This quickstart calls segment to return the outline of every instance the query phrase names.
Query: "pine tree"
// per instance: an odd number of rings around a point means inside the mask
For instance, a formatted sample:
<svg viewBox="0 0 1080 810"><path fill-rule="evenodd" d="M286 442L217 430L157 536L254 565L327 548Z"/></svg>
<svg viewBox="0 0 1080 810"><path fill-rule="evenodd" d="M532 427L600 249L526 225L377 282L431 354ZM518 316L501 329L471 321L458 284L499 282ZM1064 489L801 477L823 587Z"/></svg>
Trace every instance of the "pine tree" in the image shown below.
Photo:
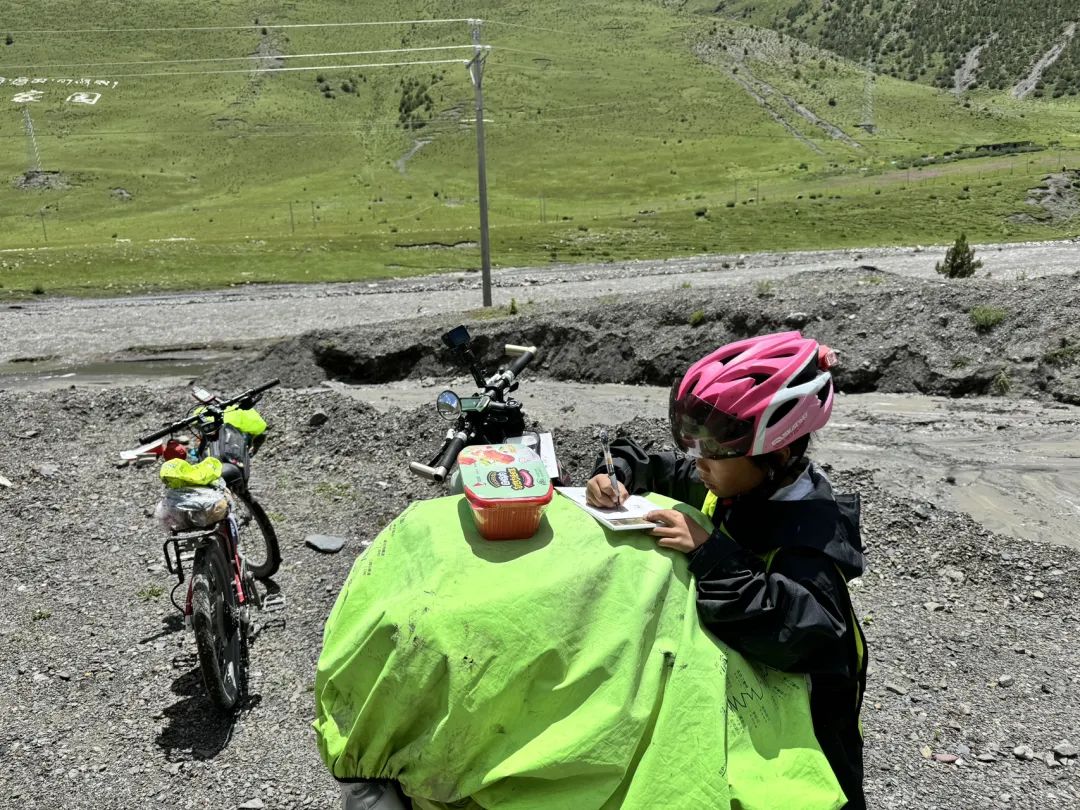
<svg viewBox="0 0 1080 810"><path fill-rule="evenodd" d="M969 247L965 234L961 234L956 240L953 246L947 250L944 261L935 265L936 272L951 278L967 278L973 276L976 270L983 266L982 260L974 260L974 250Z"/></svg>

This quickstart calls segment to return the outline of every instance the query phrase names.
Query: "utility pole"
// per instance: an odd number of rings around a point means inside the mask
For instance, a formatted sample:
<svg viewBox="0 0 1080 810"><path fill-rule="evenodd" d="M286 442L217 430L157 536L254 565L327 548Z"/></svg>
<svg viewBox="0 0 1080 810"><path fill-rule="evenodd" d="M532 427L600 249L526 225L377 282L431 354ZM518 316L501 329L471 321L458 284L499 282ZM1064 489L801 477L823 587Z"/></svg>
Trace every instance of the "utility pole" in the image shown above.
<svg viewBox="0 0 1080 810"><path fill-rule="evenodd" d="M872 53L868 51L864 81L864 93L862 115L862 121L856 125L868 134L875 134L876 126L874 122L874 99L875 81L874 64Z"/></svg>
<svg viewBox="0 0 1080 810"><path fill-rule="evenodd" d="M24 123L28 138L28 153L30 164L30 171L40 173L41 169L40 153L39 152L32 120L28 105L23 105Z"/></svg>
<svg viewBox="0 0 1080 810"><path fill-rule="evenodd" d="M484 116L482 86L483 70L489 47L480 43L482 20L473 19L469 21L471 27L474 55L467 65L475 93L475 107L478 162L478 190L480 213L480 231L482 274L483 307L492 307L487 188L485 153Z"/></svg>

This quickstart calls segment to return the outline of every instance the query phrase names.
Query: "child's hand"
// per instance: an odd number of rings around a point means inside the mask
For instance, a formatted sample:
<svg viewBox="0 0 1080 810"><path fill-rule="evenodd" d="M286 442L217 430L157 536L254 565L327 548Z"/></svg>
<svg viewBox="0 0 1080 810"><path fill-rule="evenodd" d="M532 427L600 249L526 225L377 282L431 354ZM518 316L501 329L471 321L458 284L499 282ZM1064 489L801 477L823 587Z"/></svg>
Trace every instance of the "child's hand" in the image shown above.
<svg viewBox="0 0 1080 810"><path fill-rule="evenodd" d="M660 538L658 544L663 547L677 550L688 553L702 545L710 537L709 533L690 518L677 510L657 510L647 514L644 519L659 524L649 533Z"/></svg>
<svg viewBox="0 0 1080 810"><path fill-rule="evenodd" d="M588 481L586 488L586 501L588 505L599 508L615 508L617 504L611 488L610 480L608 474L598 474ZM618 504L624 503L629 496L624 484L616 480L619 491Z"/></svg>

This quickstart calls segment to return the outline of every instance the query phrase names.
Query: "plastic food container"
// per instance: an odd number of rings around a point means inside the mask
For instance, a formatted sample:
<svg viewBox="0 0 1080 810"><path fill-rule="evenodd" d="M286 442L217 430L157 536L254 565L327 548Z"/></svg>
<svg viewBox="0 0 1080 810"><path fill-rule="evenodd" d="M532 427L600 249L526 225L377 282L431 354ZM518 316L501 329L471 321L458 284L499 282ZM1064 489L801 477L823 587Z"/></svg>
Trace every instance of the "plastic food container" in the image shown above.
<svg viewBox="0 0 1080 810"><path fill-rule="evenodd" d="M553 497L553 486L542 459L530 448L517 445L501 444L497 445L478 445L464 448L458 456L458 464L465 495L470 505L477 529L483 537L489 540L527 539L537 531L544 510Z"/></svg>

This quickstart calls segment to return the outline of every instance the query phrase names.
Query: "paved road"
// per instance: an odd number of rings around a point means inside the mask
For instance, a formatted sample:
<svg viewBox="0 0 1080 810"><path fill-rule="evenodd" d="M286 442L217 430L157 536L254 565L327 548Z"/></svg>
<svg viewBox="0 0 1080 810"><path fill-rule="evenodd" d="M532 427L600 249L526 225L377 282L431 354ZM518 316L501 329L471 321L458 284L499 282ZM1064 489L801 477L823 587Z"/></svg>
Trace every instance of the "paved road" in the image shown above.
<svg viewBox="0 0 1080 810"><path fill-rule="evenodd" d="M249 286L214 292L146 296L118 299L52 299L0 308L0 365L15 358L54 356L66 363L78 362L134 347L195 345L268 340L321 328L338 329L377 322L394 321L427 313L452 312L478 308L481 303L480 277L475 272L373 283ZM493 303L557 301L616 293L641 293L670 289L690 280L695 289L737 284L762 279L778 279L799 272L865 265L913 277L934 277L934 263L942 258L944 250L915 248L823 251L700 257L592 265L566 265L498 270L493 273ZM976 246L985 271L997 278L1071 273L1080 270L1080 243L1068 242Z"/></svg>

